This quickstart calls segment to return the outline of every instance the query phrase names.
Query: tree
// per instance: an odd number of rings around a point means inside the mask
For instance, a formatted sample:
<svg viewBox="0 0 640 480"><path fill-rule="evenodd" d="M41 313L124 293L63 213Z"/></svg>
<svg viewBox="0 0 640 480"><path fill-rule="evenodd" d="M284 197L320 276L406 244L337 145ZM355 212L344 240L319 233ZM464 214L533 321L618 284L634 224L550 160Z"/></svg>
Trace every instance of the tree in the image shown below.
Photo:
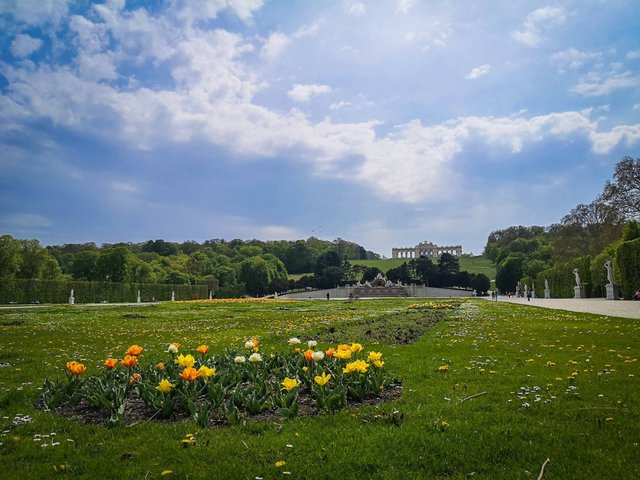
<svg viewBox="0 0 640 480"><path fill-rule="evenodd" d="M86 280L90 281L95 279L96 275L96 268L100 253L96 250L85 250L75 255L75 256L71 265L71 273L73 278L77 280Z"/></svg>
<svg viewBox="0 0 640 480"><path fill-rule="evenodd" d="M9 235L4 235L0 237L0 278L13 278L20 269L20 247L18 241Z"/></svg>
<svg viewBox="0 0 640 480"><path fill-rule="evenodd" d="M622 216L629 219L640 219L640 158L633 158L629 156L625 156L616 166L614 172L614 181L605 183L602 199Z"/></svg>
<svg viewBox="0 0 640 480"><path fill-rule="evenodd" d="M523 254L513 254L498 265L496 275L496 287L503 292L510 292L515 290L517 282L522 278L522 268L525 258Z"/></svg>
<svg viewBox="0 0 640 480"><path fill-rule="evenodd" d="M623 232L623 241L630 241L635 239L640 238L640 222L632 220L625 224Z"/></svg>
<svg viewBox="0 0 640 480"><path fill-rule="evenodd" d="M41 272L44 267L45 263L50 256L45 248L43 248L38 240L33 239L31 240L18 240L20 260L20 268L16 275L20 278L31 279L39 278Z"/></svg>
<svg viewBox="0 0 640 480"><path fill-rule="evenodd" d="M327 267L340 267L342 262L338 253L334 250L329 250L319 256L316 262L314 273L321 276Z"/></svg>
<svg viewBox="0 0 640 480"><path fill-rule="evenodd" d="M443 253L440 257L438 263L438 269L439 275L441 279L442 285L446 287L451 286L455 283L455 279L456 275L459 271L459 262L457 258L453 255L447 253Z"/></svg>
<svg viewBox="0 0 640 480"><path fill-rule="evenodd" d="M97 262L96 269L97 279L105 281L121 283L126 283L130 281L131 267L129 258L130 252L125 246L119 246L108 249L102 252Z"/></svg>
<svg viewBox="0 0 640 480"><path fill-rule="evenodd" d="M490 287L490 279L484 274L481 273L474 276L471 281L471 287L476 291L477 295L485 295L489 291Z"/></svg>
<svg viewBox="0 0 640 480"><path fill-rule="evenodd" d="M411 277L421 281L424 285L431 286L437 286L440 284L439 279L438 267L432 263L431 259L424 257L410 260L408 267L411 273Z"/></svg>
<svg viewBox="0 0 640 480"><path fill-rule="evenodd" d="M364 271L362 277L362 282L371 281L376 278L377 275L383 273L379 268L375 267L367 267Z"/></svg>

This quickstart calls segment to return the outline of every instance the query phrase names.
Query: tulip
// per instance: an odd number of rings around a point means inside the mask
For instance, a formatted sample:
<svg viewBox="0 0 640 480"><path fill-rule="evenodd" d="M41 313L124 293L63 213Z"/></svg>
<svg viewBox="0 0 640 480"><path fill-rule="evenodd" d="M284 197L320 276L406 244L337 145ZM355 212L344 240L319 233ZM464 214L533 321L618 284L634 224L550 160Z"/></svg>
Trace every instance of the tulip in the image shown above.
<svg viewBox="0 0 640 480"><path fill-rule="evenodd" d="M294 337L292 338L290 338L288 342L290 344L288 345L293 345L300 344L301 342L298 338Z"/></svg>
<svg viewBox="0 0 640 480"><path fill-rule="evenodd" d="M237 364L243 364L246 362L246 358L243 356L236 356L234 359L234 363Z"/></svg>
<svg viewBox="0 0 640 480"><path fill-rule="evenodd" d="M167 351L172 354L176 354L178 351L180 345L176 343L171 343L170 345L169 343L168 349Z"/></svg>
<svg viewBox="0 0 640 480"><path fill-rule="evenodd" d="M357 360L347 364L345 368L343 368L343 373L350 373L355 372L362 373L366 373L370 365L362 360Z"/></svg>
<svg viewBox="0 0 640 480"><path fill-rule="evenodd" d="M314 353L313 350L309 349L304 352L305 359L308 361L312 361L312 354Z"/></svg>
<svg viewBox="0 0 640 480"><path fill-rule="evenodd" d="M286 378L281 383L284 389L288 391L290 391L300 385L300 383L297 379L293 379L288 377L284 377Z"/></svg>
<svg viewBox="0 0 640 480"><path fill-rule="evenodd" d="M133 345L128 348L128 349L125 354L126 355L132 356L136 357L137 356L144 350L144 348L137 345Z"/></svg>
<svg viewBox="0 0 640 480"><path fill-rule="evenodd" d="M383 354L380 352L376 352L370 351L367 360L369 362L373 362L381 359L381 358Z"/></svg>
<svg viewBox="0 0 640 480"><path fill-rule="evenodd" d="M119 361L118 360L118 359L113 358L109 358L104 361L104 364L103 364L106 369L112 369L116 367Z"/></svg>
<svg viewBox="0 0 640 480"><path fill-rule="evenodd" d="M207 345L201 345L197 347L196 351L202 355L204 355L208 352L208 348L209 349Z"/></svg>
<svg viewBox="0 0 640 480"><path fill-rule="evenodd" d="M347 359L351 358L352 354L351 350L349 349L345 350L343 349L339 349L332 355L336 358L344 360Z"/></svg>
<svg viewBox="0 0 640 480"><path fill-rule="evenodd" d="M180 374L181 377L185 380L193 382L194 381L198 378L199 374L198 370L195 369L191 367L186 367Z"/></svg>
<svg viewBox="0 0 640 480"><path fill-rule="evenodd" d="M322 351L316 351L311 354L313 361L319 361L323 359L325 355Z"/></svg>
<svg viewBox="0 0 640 480"><path fill-rule="evenodd" d="M206 380L216 374L216 369L214 368L210 368L204 365L202 365L198 370L198 375Z"/></svg>
<svg viewBox="0 0 640 480"><path fill-rule="evenodd" d="M130 378L130 384L133 385L137 383L141 383L142 381L142 376L138 373L134 373Z"/></svg>
<svg viewBox="0 0 640 480"><path fill-rule="evenodd" d="M244 347L247 349L253 349L254 347L254 343L253 345L252 341L247 341L244 343Z"/></svg>
<svg viewBox="0 0 640 480"><path fill-rule="evenodd" d="M249 361L253 363L260 362L262 361L262 358L260 354L258 353L254 353L249 357Z"/></svg>
<svg viewBox="0 0 640 480"><path fill-rule="evenodd" d="M360 351L364 348L361 344L357 343L352 343L351 347L350 348L353 353L356 353Z"/></svg>
<svg viewBox="0 0 640 480"><path fill-rule="evenodd" d="M314 340L309 340L307 343L309 348L311 349L317 346L318 342Z"/></svg>
<svg viewBox="0 0 640 480"><path fill-rule="evenodd" d="M122 359L122 364L126 367L132 367L138 365L138 361L137 357L128 355L127 354L123 360Z"/></svg>
<svg viewBox="0 0 640 480"><path fill-rule="evenodd" d="M75 361L71 361L66 363L66 369L70 372L75 375L82 375L85 371L85 366L81 363Z"/></svg>
<svg viewBox="0 0 640 480"><path fill-rule="evenodd" d="M192 367L195 363L195 358L190 354L186 355L180 354L175 361L175 363L183 367Z"/></svg>
<svg viewBox="0 0 640 480"><path fill-rule="evenodd" d="M330 357L334 357L336 350L334 348L330 348L325 351L326 355Z"/></svg>
<svg viewBox="0 0 640 480"><path fill-rule="evenodd" d="M378 368L382 368L384 366L385 362L380 360L376 360L374 361L373 362L374 366L376 366Z"/></svg>
<svg viewBox="0 0 640 480"><path fill-rule="evenodd" d="M158 370L162 370L166 367L165 366L163 362L159 362L157 363L155 368Z"/></svg>
<svg viewBox="0 0 640 480"><path fill-rule="evenodd" d="M315 376L314 379L317 384L322 387L331 379L331 374L327 375L324 371L321 376Z"/></svg>

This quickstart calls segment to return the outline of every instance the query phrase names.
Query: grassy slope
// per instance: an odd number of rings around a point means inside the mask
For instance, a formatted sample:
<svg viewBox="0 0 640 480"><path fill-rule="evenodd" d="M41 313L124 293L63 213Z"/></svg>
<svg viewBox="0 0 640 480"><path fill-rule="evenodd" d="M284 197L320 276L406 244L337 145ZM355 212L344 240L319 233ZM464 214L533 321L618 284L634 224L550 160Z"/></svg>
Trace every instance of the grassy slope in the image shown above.
<svg viewBox="0 0 640 480"><path fill-rule="evenodd" d="M45 375L60 378L67 359L83 360L93 371L108 354L120 355L133 342L145 346L144 362L161 358L168 342L177 340L185 350L206 342L216 351L258 334L266 351L295 334L306 340L310 333L357 318L381 317L405 308L416 299L357 302L221 303L178 303L152 307L69 307L0 311L0 361L12 364L0 370L0 407L3 412L0 431L12 430L0 437L0 466L4 478L50 478L54 476L98 478L159 478L165 468L175 472L167 478L283 478L282 470L291 471L291 478L468 478L504 479L536 477L545 458L551 458L544 478L640 478L640 459L638 455L640 366L636 360L640 346L640 324L635 321L471 300L452 320L440 323L419 341L409 345L375 345L385 354L386 368L404 381L403 397L390 404L346 411L330 416L200 431L192 422L173 424L146 423L110 430L101 426L82 425L31 408ZM61 445L44 447L32 437L54 432ZM14 428L10 423L17 413L33 415L34 422ZM180 442L188 432L197 434L197 445L185 449ZM396 409L405 418L398 427L390 419ZM522 388L541 388L520 398L514 393ZM126 319L121 314L136 311L148 318ZM462 398L482 392L487 394L461 402ZM450 365L447 373L436 372L440 365ZM284 469L273 466L277 460L287 461ZM566 390L574 382L577 390ZM567 379L575 371L575 380Z"/></svg>
<svg viewBox="0 0 640 480"><path fill-rule="evenodd" d="M495 279L496 270L495 269L495 265L489 260L481 256L470 257L464 256L459 258L460 266L461 271L467 271L471 273L482 273L486 275L491 279ZM369 267L376 267L385 272L392 268L399 266L406 261L409 261L406 259L385 259L383 260L355 260L349 261L353 264L365 265Z"/></svg>

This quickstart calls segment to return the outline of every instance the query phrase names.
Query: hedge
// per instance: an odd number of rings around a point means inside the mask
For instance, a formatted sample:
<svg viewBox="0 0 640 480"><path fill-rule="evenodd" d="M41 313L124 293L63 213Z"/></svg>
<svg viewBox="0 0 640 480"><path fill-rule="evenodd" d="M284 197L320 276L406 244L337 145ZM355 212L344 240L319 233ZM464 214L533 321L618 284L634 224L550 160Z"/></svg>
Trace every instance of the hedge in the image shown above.
<svg viewBox="0 0 640 480"><path fill-rule="evenodd" d="M4 304L11 303L27 304L32 303L68 303L71 290L74 290L75 303L96 303L105 302L114 303L137 302L137 292L140 291L141 301L145 302L150 301L171 300L172 290L175 294L175 300L190 300L196 297L203 299L208 298L208 285L180 285L127 283L72 281L9 279L1 279L0 284L0 303Z"/></svg>
<svg viewBox="0 0 640 480"><path fill-rule="evenodd" d="M638 288L640 288L640 239L636 239L630 241L624 242L619 245L616 251L614 266L614 282L620 286L623 298L630 299Z"/></svg>
<svg viewBox="0 0 640 480"><path fill-rule="evenodd" d="M580 280L585 289L585 295L590 298L593 285L591 277L591 257L585 256L574 260L566 264L551 268L538 273L536 277L536 296L544 297L544 280L547 279L549 286L552 298L574 298L575 277L572 271L577 267L579 270Z"/></svg>

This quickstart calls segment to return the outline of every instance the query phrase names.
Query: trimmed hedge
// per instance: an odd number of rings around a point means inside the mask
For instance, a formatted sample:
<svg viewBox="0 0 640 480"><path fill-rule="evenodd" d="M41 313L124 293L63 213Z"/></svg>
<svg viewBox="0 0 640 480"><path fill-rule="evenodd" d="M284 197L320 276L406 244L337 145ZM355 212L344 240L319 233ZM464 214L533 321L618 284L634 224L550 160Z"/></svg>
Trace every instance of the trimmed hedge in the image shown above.
<svg viewBox="0 0 640 480"><path fill-rule="evenodd" d="M606 270L604 265L607 261L611 261L614 266L614 279L617 284L618 282L618 278L615 274L615 260L618 244L614 244L609 246L592 260L591 267L591 272L592 288L591 293L593 298L606 298L606 285L608 282Z"/></svg>
<svg viewBox="0 0 640 480"><path fill-rule="evenodd" d="M536 296L544 297L544 280L547 279L551 293L551 298L574 298L575 277L572 271L577 267L579 270L580 280L584 287L586 296L590 298L593 285L591 277L591 257L585 256L574 260L566 264L542 271L536 277Z"/></svg>
<svg viewBox="0 0 640 480"><path fill-rule="evenodd" d="M621 287L621 291L623 298L630 299L638 288L640 288L640 238L635 240L624 242L619 245L616 251L614 266L614 281Z"/></svg>
<svg viewBox="0 0 640 480"><path fill-rule="evenodd" d="M171 300L171 294L174 290L176 300L191 300L195 298L197 293L199 299L208 299L208 285L185 285L153 284L71 281L10 279L3 279L0 283L0 303L4 304L13 303L27 304L32 303L55 303L59 304L68 303L70 291L74 290L75 303L99 303L105 301L111 303L121 303L136 302L138 289L141 295L141 301L152 301Z"/></svg>

